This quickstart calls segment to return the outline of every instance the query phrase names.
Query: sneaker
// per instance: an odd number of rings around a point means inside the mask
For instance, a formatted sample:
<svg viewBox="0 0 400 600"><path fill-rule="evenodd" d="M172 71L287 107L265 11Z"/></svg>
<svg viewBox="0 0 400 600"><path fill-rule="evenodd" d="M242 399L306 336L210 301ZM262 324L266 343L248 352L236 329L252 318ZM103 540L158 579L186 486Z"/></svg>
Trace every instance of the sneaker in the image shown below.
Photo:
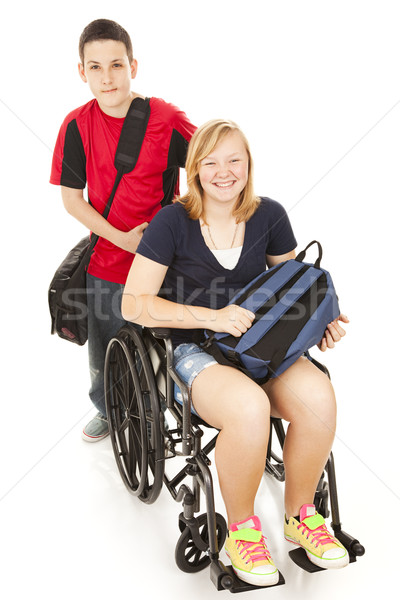
<svg viewBox="0 0 400 600"><path fill-rule="evenodd" d="M311 504L306 504L301 507L300 514L300 521L291 516L287 522L285 517L284 532L286 540L304 548L310 561L319 567L324 569L333 568L341 568L349 565L349 556L347 551L341 543L327 529L324 518L316 512L315 506Z"/></svg>
<svg viewBox="0 0 400 600"><path fill-rule="evenodd" d="M273 562L267 547L265 538L262 534L260 521L257 516L253 516L248 519L231 525L225 546L225 550L232 564L233 570L240 579L250 584L258 586L268 586L277 584L279 580L279 573Z"/></svg>
<svg viewBox="0 0 400 600"><path fill-rule="evenodd" d="M103 416L99 411L96 416L86 425L82 432L82 439L88 442L95 442L99 441L103 439L109 435L109 431L107 418Z"/></svg>

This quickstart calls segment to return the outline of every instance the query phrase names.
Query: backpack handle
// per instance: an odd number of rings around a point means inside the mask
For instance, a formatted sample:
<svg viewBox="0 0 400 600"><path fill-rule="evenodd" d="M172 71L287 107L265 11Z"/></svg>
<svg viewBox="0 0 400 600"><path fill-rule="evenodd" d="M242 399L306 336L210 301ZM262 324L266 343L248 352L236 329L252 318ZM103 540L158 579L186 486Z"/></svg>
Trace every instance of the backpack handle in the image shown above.
<svg viewBox="0 0 400 600"><path fill-rule="evenodd" d="M321 244L317 241L315 240L311 242L310 242L303 251L302 251L296 256L295 260L299 262L303 262L304 258L305 258L306 252L313 244L317 244L318 246L319 254L314 264L314 267L319 269L322 256L323 253Z"/></svg>

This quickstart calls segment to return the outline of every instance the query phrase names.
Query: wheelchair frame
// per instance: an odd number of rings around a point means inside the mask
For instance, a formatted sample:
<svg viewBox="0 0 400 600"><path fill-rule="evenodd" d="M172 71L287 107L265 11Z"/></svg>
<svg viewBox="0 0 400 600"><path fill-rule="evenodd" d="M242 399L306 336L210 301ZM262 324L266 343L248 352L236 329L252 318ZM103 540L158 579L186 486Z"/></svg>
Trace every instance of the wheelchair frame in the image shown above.
<svg viewBox="0 0 400 600"><path fill-rule="evenodd" d="M176 545L175 558L178 567L185 572L197 572L210 565L210 577L218 590L226 589L232 592L248 591L256 588L237 578L231 566L225 566L218 557L225 540L227 527L223 516L215 512L213 482L209 466L211 462L208 456L215 446L218 433L202 448L203 429L210 427L191 412L191 393L173 368L173 348L169 330L142 328L127 323L109 343L105 361L105 396L111 441L117 465L122 479L129 492L148 505L156 501L164 484L175 501L182 502L183 511L179 516L179 527L181 534ZM331 454L325 469L329 479L327 483L322 472L314 500L317 509L326 519L329 515L328 496L332 514L332 527L336 536L348 550L351 562L365 552L358 540L341 530L333 455ZM274 432L282 451L285 438L285 430L280 419L271 418L271 433L268 448L265 472L282 482L285 477L283 461L272 449L272 433ZM294 562L309 572L321 570L309 561L302 548L288 552ZM177 455L186 457L185 466L170 479L165 472L165 461ZM163 416L167 409L177 423L176 428L170 430ZM174 400L174 382L178 385L182 394L182 406ZM205 495L206 513L195 516L200 510L201 492ZM312 358L314 363L329 376L326 368ZM285 583L281 573L278 585ZM192 487L184 481L192 478Z"/></svg>

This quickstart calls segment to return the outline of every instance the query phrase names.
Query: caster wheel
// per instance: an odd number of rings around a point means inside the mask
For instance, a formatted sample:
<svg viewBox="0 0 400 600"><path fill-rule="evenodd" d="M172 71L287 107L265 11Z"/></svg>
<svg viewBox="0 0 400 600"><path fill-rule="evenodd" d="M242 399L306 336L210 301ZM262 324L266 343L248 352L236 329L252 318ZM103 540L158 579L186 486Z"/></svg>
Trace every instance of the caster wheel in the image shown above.
<svg viewBox="0 0 400 600"><path fill-rule="evenodd" d="M205 513L196 518L198 526L200 538L206 545L206 549L199 549L194 542L190 528L187 526L183 531L177 542L175 554L176 563L180 570L187 573L192 573L200 571L207 567L210 563L210 559L208 555L209 542L207 516ZM227 528L225 520L220 514L216 513L217 537L218 551L220 551L225 541Z"/></svg>
<svg viewBox="0 0 400 600"><path fill-rule="evenodd" d="M232 577L229 575L224 575L221 580L221 584L223 588L223 589L230 590L231 590L234 585L234 581Z"/></svg>

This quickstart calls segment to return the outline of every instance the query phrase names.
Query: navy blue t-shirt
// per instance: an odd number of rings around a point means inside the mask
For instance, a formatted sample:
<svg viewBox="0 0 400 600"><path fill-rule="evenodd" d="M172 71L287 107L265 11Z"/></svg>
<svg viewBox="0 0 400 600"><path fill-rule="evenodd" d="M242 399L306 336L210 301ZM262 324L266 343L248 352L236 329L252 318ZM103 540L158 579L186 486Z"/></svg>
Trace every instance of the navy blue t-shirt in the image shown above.
<svg viewBox="0 0 400 600"><path fill-rule="evenodd" d="M158 212L148 225L136 253L169 267L160 294L167 299L177 303L218 309L223 308L238 291L267 268L266 255L281 255L292 251L297 245L286 211L280 203L267 198L261 198L260 205L252 217L247 221L242 251L237 265L232 269L226 269L221 265L207 246L202 235L199 221L190 219L183 205L176 203L165 207ZM173 329L172 339L175 347L181 343L190 342L197 338L199 330ZM160 327L169 325L160 323Z"/></svg>

